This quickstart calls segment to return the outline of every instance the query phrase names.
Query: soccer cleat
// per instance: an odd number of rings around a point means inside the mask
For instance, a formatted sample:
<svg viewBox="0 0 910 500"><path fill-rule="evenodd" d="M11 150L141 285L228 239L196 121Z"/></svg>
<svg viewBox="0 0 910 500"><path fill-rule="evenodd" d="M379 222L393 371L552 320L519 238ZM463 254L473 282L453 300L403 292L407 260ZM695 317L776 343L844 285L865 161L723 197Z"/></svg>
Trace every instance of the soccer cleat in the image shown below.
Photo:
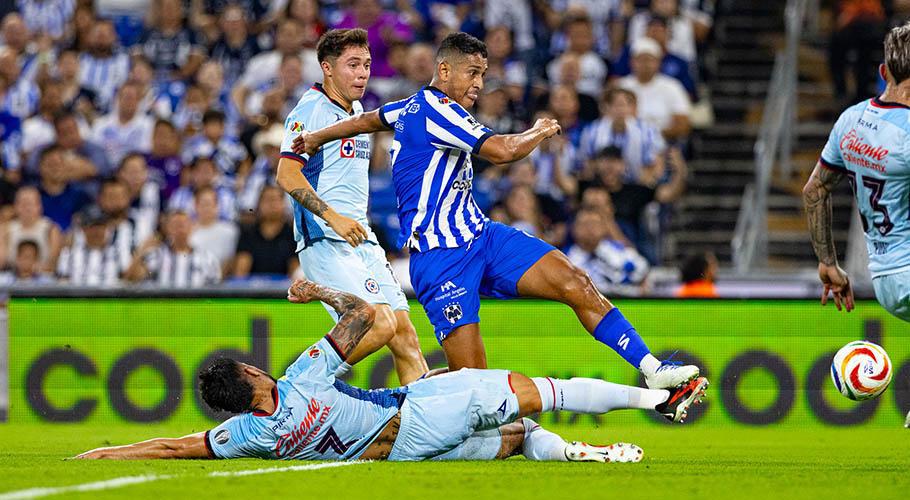
<svg viewBox="0 0 910 500"><path fill-rule="evenodd" d="M906 417L904 427L906 428L910 428L910 413L909 411Z"/></svg>
<svg viewBox="0 0 910 500"><path fill-rule="evenodd" d="M566 444L565 455L568 461L580 462L593 461L605 463L611 462L626 463L633 463L640 462L643 457L643 450L639 447L633 444L625 443L617 443L607 446L596 446L581 442L574 441Z"/></svg>
<svg viewBox="0 0 910 500"><path fill-rule="evenodd" d="M700 375L699 368L693 365L682 365L669 361L664 361L656 370L650 373L644 373L646 385L651 389L670 389L675 388L692 380Z"/></svg>
<svg viewBox="0 0 910 500"><path fill-rule="evenodd" d="M704 396L706 389L709 384L708 380L703 377L699 377L670 391L670 395L667 401L656 406L655 410L666 418L672 422L684 422L687 415L688 408L693 404L699 403Z"/></svg>

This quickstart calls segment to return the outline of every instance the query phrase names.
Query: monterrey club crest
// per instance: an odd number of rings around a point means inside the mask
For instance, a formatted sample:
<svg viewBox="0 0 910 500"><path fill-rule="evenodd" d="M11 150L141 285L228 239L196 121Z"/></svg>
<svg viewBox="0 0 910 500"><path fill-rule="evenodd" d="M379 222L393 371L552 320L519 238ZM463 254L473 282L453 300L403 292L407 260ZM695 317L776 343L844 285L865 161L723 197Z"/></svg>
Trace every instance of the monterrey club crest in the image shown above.
<svg viewBox="0 0 910 500"><path fill-rule="evenodd" d="M379 294L380 288L376 280L372 278L370 278L365 281L365 289L370 293L375 294Z"/></svg>
<svg viewBox="0 0 910 500"><path fill-rule="evenodd" d="M342 139L340 147L340 158L354 158L356 149L354 139Z"/></svg>
<svg viewBox="0 0 910 500"><path fill-rule="evenodd" d="M446 319L452 324L454 324L463 317L463 312L460 303L450 303L445 307L443 312Z"/></svg>

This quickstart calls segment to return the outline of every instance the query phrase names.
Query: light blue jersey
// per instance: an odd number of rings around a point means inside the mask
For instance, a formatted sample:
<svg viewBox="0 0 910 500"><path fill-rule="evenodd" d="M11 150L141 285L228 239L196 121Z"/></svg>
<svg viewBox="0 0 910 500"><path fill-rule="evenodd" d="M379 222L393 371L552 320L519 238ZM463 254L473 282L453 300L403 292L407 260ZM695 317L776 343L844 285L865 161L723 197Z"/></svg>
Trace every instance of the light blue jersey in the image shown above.
<svg viewBox="0 0 910 500"><path fill-rule="evenodd" d="M424 87L402 105L401 101L383 106L379 111L383 121L395 129L395 137L390 149L391 165L398 203L401 230L398 239L398 247L407 246L414 251L423 252L436 248L452 248L464 246L478 236L488 220L475 203L472 193L473 168L471 162L471 154L476 154L486 139L494 134L491 130L478 122L461 106L435 87Z"/></svg>
<svg viewBox="0 0 910 500"><path fill-rule="evenodd" d="M296 155L291 149L293 141L304 130L315 131L341 120L363 112L360 102L355 100L350 114L338 103L329 98L320 84L315 84L311 89L305 92L285 121L285 137L281 147L281 156L303 163L302 172L322 200L340 214L358 222L368 233L367 241L377 244L376 238L369 226L367 215L369 191L368 175L371 149L370 137L365 134L330 142L321 147L313 157ZM317 241L327 239L342 242L346 241L338 235L321 219L294 201L294 229L298 252Z"/></svg>
<svg viewBox="0 0 910 500"><path fill-rule="evenodd" d="M855 105L843 112L835 124L819 161L823 166L847 176L856 197L863 225L870 261L869 268L873 278L899 273L910 270L910 107L874 98Z"/></svg>
<svg viewBox="0 0 910 500"><path fill-rule="evenodd" d="M273 396L276 402L275 412L271 415L258 412L246 413L232 417L205 434L205 442L216 458L256 457L269 459L330 460L356 459L381 432L385 426L398 412L405 399L406 388L368 391L352 387L335 379L334 373L343 360L327 336L305 351L287 370L284 376L278 380Z"/></svg>

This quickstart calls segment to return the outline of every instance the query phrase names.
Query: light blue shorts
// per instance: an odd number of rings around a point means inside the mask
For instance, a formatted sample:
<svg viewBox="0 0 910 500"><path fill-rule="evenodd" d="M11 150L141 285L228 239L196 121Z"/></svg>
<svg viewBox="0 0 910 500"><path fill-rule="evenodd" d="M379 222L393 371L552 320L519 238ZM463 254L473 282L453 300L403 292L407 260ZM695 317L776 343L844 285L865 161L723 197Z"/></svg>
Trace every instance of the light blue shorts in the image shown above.
<svg viewBox="0 0 910 500"><path fill-rule="evenodd" d="M368 242L363 243L355 248L346 243L323 239L300 251L298 255L302 270L308 279L325 286L355 295L372 304L389 304L393 311L409 311L407 299L394 275L383 250L379 245ZM330 306L323 304L337 322L337 314Z"/></svg>
<svg viewBox="0 0 910 500"><path fill-rule="evenodd" d="M905 321L910 322L910 271L904 271L904 272L877 277L873 279L873 284L876 297L881 305L889 312L893 315Z"/></svg>
<svg viewBox="0 0 910 500"><path fill-rule="evenodd" d="M518 398L510 387L510 371L499 370L462 369L458 371L419 380L409 385L406 399L401 409L401 426L388 460L393 461L416 461L434 458L458 447L477 431L491 430L515 421L519 414Z"/></svg>

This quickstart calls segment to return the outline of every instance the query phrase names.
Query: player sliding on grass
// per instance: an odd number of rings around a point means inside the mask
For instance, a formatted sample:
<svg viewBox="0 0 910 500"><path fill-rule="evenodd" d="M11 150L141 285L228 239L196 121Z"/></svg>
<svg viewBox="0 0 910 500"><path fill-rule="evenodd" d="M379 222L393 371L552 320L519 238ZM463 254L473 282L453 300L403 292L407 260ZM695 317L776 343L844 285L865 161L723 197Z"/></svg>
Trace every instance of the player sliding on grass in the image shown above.
<svg viewBox="0 0 910 500"><path fill-rule="evenodd" d="M369 188L370 139L368 135L327 143L312 154L299 155L291 151L291 142L302 130L319 128L363 111L359 100L363 95L370 76L371 58L366 31L358 29L328 31L317 43L317 57L323 72L323 81L305 92L286 120L284 142L277 170L277 182L294 200L294 231L301 268L309 279L356 295L376 306L376 317L372 331L358 348L364 356L388 344L400 382L407 385L428 371L427 364L421 353L415 329L410 320L408 302L369 226L367 216ZM351 367L344 363L336 375L341 375Z"/></svg>
<svg viewBox="0 0 910 500"><path fill-rule="evenodd" d="M531 460L636 462L642 459L642 449L624 442L604 447L575 442L569 443L524 417L544 411L564 410L595 415L623 408L653 409L673 421L683 421L689 406L702 398L708 382L702 377L672 391L636 388L583 377L570 379L532 378L510 371L466 369L420 380L399 389L359 390L336 379L334 373L341 364L360 361L351 357L373 324L376 308L356 296L301 279L289 288L289 301L299 303L320 300L334 308L340 319L327 336L303 352L278 381L257 367L222 358L200 374L202 399L212 408L238 414L211 430L175 439L154 439L130 445L95 449L76 457L98 459L210 458L256 457L273 459L330 460L362 459L403 461L507 458L520 453Z"/></svg>
<svg viewBox="0 0 910 500"><path fill-rule="evenodd" d="M487 367L486 357L479 329L480 294L502 299L524 296L559 301L571 307L586 330L642 372L649 388L673 388L698 376L698 367L661 363L652 354L632 325L596 288L591 279L553 246L514 228L491 221L478 209L472 195L472 153L497 164L510 163L525 157L543 141L561 132L555 119L539 119L532 128L520 134L498 135L474 119L465 109L473 106L481 90L487 66L486 45L466 33L455 33L444 38L437 53L437 65L433 81L410 98L384 105L378 110L342 120L320 130L303 133L293 146L297 151L312 154L329 141L392 128L396 131L390 151L392 173L397 195L401 228L398 245L410 249L410 276L418 298L432 323L451 369Z"/></svg>

